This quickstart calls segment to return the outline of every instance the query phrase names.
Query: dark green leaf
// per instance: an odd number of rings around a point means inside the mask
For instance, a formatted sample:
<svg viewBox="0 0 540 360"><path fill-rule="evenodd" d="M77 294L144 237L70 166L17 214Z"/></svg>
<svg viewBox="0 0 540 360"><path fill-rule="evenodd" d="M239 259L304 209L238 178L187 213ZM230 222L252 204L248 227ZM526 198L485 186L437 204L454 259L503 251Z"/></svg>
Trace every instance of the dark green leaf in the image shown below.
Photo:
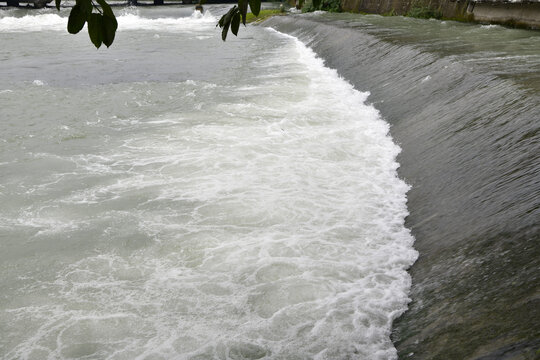
<svg viewBox="0 0 540 360"><path fill-rule="evenodd" d="M251 11L255 16L258 16L260 12L261 4L261 0L249 0L249 3Z"/></svg>
<svg viewBox="0 0 540 360"><path fill-rule="evenodd" d="M111 18L107 16L103 16L102 21L102 38L103 44L105 44L108 48L113 43L115 36L115 35L117 28L117 23L115 18Z"/></svg>
<svg viewBox="0 0 540 360"><path fill-rule="evenodd" d="M320 9L321 1L322 0L312 0L313 2L313 7L318 10Z"/></svg>
<svg viewBox="0 0 540 360"><path fill-rule="evenodd" d="M115 19L115 16L109 4L104 0L96 0L103 10L103 15Z"/></svg>
<svg viewBox="0 0 540 360"><path fill-rule="evenodd" d="M200 6L201 5L204 5L207 1L206 0L203 0L199 1Z"/></svg>
<svg viewBox="0 0 540 360"><path fill-rule="evenodd" d="M85 14L87 18L91 15L93 8L93 6L91 0L77 0L76 3L80 8L81 12Z"/></svg>
<svg viewBox="0 0 540 360"><path fill-rule="evenodd" d="M98 49L101 45L103 40L103 32L102 34L103 26L103 17L101 14L93 13L88 19L88 31L91 41Z"/></svg>
<svg viewBox="0 0 540 360"><path fill-rule="evenodd" d="M113 43L118 25L116 18L109 4L104 0L96 0L101 7L103 12L102 20L102 34L101 32L102 38L102 42L108 47Z"/></svg>
<svg viewBox="0 0 540 360"><path fill-rule="evenodd" d="M219 20L218 24L222 29L223 27L222 33L222 37L223 41L225 41L233 16L239 11L236 5L235 5Z"/></svg>
<svg viewBox="0 0 540 360"><path fill-rule="evenodd" d="M83 28L87 18L86 13L82 12L80 6L76 4L72 9L69 16L68 21L67 28L69 33L74 34L76 34Z"/></svg>
<svg viewBox="0 0 540 360"><path fill-rule="evenodd" d="M235 5L229 10L225 16L225 24L230 22L231 21L234 14L238 11L238 7Z"/></svg>
<svg viewBox="0 0 540 360"><path fill-rule="evenodd" d="M234 15L231 22L231 30L234 35L237 36L240 24L240 17L241 17L239 12L238 12L234 14Z"/></svg>
<svg viewBox="0 0 540 360"><path fill-rule="evenodd" d="M226 21L232 10L233 10L237 7L235 5L234 7L230 9L227 13L222 16L219 21L217 26L215 27L219 26L221 28L225 25Z"/></svg>
<svg viewBox="0 0 540 360"><path fill-rule="evenodd" d="M228 24L231 20L231 14L236 8L236 6L232 7L227 13L222 16L219 21L217 27L218 25L221 29L222 28Z"/></svg>
<svg viewBox="0 0 540 360"><path fill-rule="evenodd" d="M230 23L228 23L223 27L222 34L222 40L225 41L227 36L228 31Z"/></svg>
<svg viewBox="0 0 540 360"><path fill-rule="evenodd" d="M216 24L216 28L218 25L221 29L224 25L224 20L226 16L226 14L222 16L219 21L217 25Z"/></svg>
<svg viewBox="0 0 540 360"><path fill-rule="evenodd" d="M60 10L60 6L61 0L55 0L55 3L57 10Z"/></svg>
<svg viewBox="0 0 540 360"><path fill-rule="evenodd" d="M242 17L242 22L245 26L246 24L246 19L248 7L248 0L238 0L238 5L240 13Z"/></svg>

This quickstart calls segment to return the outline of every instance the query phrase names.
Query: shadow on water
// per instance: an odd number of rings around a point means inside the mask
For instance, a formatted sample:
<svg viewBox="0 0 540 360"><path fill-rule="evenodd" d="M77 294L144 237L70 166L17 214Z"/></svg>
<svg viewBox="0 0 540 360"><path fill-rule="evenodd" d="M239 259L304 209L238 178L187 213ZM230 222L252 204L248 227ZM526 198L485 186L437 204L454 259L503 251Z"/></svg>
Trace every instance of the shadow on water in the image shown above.
<svg viewBox="0 0 540 360"><path fill-rule="evenodd" d="M485 26L395 17L325 14L270 19L265 25L298 37L312 48L333 68L360 90L372 92L369 98L391 125L392 136L402 148L400 175L413 187L408 196L410 214L406 223L414 234L420 257L410 271L413 279L409 311L394 323L393 339L402 359L531 359L536 357L540 342L540 301L538 284L540 219L540 139L538 135L540 112L540 32Z"/></svg>

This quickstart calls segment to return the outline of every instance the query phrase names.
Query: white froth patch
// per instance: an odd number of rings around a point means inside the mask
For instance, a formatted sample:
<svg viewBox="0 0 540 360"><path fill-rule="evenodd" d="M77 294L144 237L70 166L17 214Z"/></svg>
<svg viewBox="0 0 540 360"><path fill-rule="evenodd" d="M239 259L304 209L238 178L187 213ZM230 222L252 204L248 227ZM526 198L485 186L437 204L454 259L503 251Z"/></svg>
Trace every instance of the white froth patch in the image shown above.
<svg viewBox="0 0 540 360"><path fill-rule="evenodd" d="M163 18L151 19L132 14L128 14L118 17L118 31L146 30L150 31L173 32L180 32L188 30L203 30L211 28L216 25L217 20L208 10L203 14L196 10L190 17L170 18Z"/></svg>
<svg viewBox="0 0 540 360"><path fill-rule="evenodd" d="M0 18L0 32L27 32L34 31L61 30L66 31L67 19L56 14L41 14L39 15L26 15L22 17L8 17L8 16Z"/></svg>
<svg viewBox="0 0 540 360"><path fill-rule="evenodd" d="M212 24L215 26L217 20L208 10L203 14L195 10L192 15L188 17L148 19L135 14L128 13L122 14L116 14L118 23L118 31L127 31L142 30L166 32L179 32L195 30L206 30L210 29ZM8 16L0 18L0 32L29 32L52 31L66 31L67 22L68 18L55 14L40 14L38 15L26 15L22 17L10 17ZM81 31L86 33L86 25Z"/></svg>
<svg viewBox="0 0 540 360"><path fill-rule="evenodd" d="M405 227L407 185L397 177L399 147L391 141L388 125L374 108L365 104L368 94L356 91L295 38L275 33L281 44L249 64L256 77L248 84L219 85L187 81L178 88L178 98L193 92L204 101L204 97L224 99L219 103L207 102L201 111L199 103L179 114L161 115L151 119L111 119L109 126L119 127L99 153L68 157L73 164L58 183L47 180L34 192L49 208L24 213L29 226L47 229L39 237L47 239L83 236L96 247L57 270L53 280L27 283L17 294L27 303L11 305L3 317L20 332L21 341L7 348L5 359L35 358L184 359L394 359L398 356L390 340L391 322L406 309L410 279L406 271L416 258L412 237ZM67 185L72 187L49 200L42 199Z"/></svg>

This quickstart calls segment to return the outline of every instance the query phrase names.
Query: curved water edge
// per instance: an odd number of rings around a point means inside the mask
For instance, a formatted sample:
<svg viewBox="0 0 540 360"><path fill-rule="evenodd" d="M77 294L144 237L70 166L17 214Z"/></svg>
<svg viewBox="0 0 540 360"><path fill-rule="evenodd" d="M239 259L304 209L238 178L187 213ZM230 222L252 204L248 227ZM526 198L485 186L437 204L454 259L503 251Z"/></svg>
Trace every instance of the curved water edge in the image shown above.
<svg viewBox="0 0 540 360"><path fill-rule="evenodd" d="M369 99L391 125L391 133L403 150L398 159L401 165L398 173L413 187L408 195L409 214L406 225L411 228L420 257L411 270L413 281L410 309L394 325L393 337L401 358L428 359L533 359L539 347L540 301L538 295L540 192L539 88L540 60L540 33L497 27L392 17L327 14L267 19L265 25L299 38L358 89L371 92Z"/></svg>
<svg viewBox="0 0 540 360"><path fill-rule="evenodd" d="M209 13L202 17L179 9L128 9L118 16L120 27L114 46L106 51L93 50L85 34L73 36L64 33L67 11L0 17L0 40L6 50L0 59L0 96L3 116L0 122L0 204L0 357L7 359L101 358L106 359L394 359L397 354L390 338L392 320L405 311L411 282L406 270L417 257L410 232L404 225L408 185L397 177L399 148L389 135L389 126L374 107L365 103L368 96L341 78L299 40L261 27L246 29L244 37L220 41L212 6ZM47 34L47 43L36 35Z"/></svg>

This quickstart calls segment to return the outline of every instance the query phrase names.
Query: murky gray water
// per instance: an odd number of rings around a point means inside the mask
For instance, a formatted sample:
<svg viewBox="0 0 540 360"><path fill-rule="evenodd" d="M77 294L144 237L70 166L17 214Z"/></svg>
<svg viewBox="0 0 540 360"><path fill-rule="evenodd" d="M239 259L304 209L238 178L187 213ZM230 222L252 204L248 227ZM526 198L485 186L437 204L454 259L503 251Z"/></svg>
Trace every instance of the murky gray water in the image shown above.
<svg viewBox="0 0 540 360"><path fill-rule="evenodd" d="M68 10L9 10L0 12L0 238L0 357L7 359L389 359L397 356L390 338L391 322L406 309L410 279L406 271L418 254L412 249L413 238L405 226L407 185L397 177L399 148L388 135L389 127L374 107L365 104L366 97L323 65L308 48L295 39L261 27L244 28L241 36L222 43L214 24L224 8L208 6L205 16L192 15L192 7L116 9L120 28L112 49L95 51L84 32L73 37L65 32Z"/></svg>
<svg viewBox="0 0 540 360"><path fill-rule="evenodd" d="M540 266L539 228L540 208L540 138L540 32L510 29L501 27L372 15L327 14L302 16L294 19L272 19L265 24L300 38L358 89L372 92L369 99L391 125L391 133L403 150L398 159L401 165L400 174L412 187L408 195L409 216L406 223L412 230L420 256L411 270L413 281L411 309L394 324L394 339L402 358L427 359L531 359L538 356L540 315L538 270Z"/></svg>

